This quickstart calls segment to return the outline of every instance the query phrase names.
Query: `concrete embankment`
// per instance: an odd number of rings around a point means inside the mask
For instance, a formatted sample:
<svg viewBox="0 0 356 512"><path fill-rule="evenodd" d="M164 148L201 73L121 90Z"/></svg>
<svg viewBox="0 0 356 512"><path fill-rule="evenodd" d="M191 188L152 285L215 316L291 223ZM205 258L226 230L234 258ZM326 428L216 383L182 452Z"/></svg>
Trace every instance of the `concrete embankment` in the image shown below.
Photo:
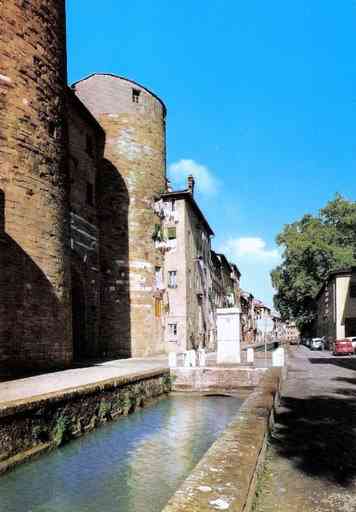
<svg viewBox="0 0 356 512"><path fill-rule="evenodd" d="M16 465L26 461L73 438L78 437L95 428L101 424L127 414L142 406L148 401L171 391L171 381L168 369L162 368L154 370L148 370L108 379L98 382L48 393L0 403L0 473L7 471Z"/></svg>
<svg viewBox="0 0 356 512"><path fill-rule="evenodd" d="M217 510L226 510L236 512L249 512L252 507L258 476L264 461L267 437L274 420L274 407L279 398L279 385L281 372L275 369L271 369L264 373L257 387L245 401L238 414L221 436L212 446L191 474L182 485L168 503L162 512L211 512Z"/></svg>

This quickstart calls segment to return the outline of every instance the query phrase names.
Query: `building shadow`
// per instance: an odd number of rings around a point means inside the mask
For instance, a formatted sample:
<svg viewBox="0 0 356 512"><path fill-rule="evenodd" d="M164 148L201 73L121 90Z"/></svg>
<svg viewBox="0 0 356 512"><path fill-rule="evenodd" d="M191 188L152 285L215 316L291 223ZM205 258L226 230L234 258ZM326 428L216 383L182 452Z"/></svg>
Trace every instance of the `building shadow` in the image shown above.
<svg viewBox="0 0 356 512"><path fill-rule="evenodd" d="M50 281L37 264L5 230L5 196L4 191L0 189L0 378L5 378L12 375L21 375L32 369L65 368L71 363L71 352L70 339L66 339L65 331L68 309L68 304L60 302Z"/></svg>
<svg viewBox="0 0 356 512"><path fill-rule="evenodd" d="M282 401L282 412L277 415L275 428L272 435L271 441L279 455L291 460L299 470L312 477L317 477L347 488L356 476L356 390L350 387L343 389L337 389L334 396L313 396L304 399L300 398L284 397Z"/></svg>
<svg viewBox="0 0 356 512"><path fill-rule="evenodd" d="M115 357L124 358L131 357L132 352L131 341L129 261L128 219L129 205L129 193L125 182L118 169L108 159L103 159L97 179L98 203L98 212L100 231L101 302L100 323L100 337L101 355L105 357Z"/></svg>
<svg viewBox="0 0 356 512"><path fill-rule="evenodd" d="M314 358L309 358L309 362L312 364L323 365L332 365L347 369L353 370L356 371L356 358L352 357L353 356L346 357L334 356L336 357Z"/></svg>

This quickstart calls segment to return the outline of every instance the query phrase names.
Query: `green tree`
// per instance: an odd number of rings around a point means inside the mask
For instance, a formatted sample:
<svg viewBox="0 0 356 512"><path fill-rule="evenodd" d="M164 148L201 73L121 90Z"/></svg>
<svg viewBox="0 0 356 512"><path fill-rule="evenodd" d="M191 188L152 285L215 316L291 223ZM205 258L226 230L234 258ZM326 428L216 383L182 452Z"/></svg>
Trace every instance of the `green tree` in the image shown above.
<svg viewBox="0 0 356 512"><path fill-rule="evenodd" d="M273 286L278 290L274 298L275 306L280 312L283 318L295 320L302 332L311 331L315 316L316 308L315 297L322 284L329 272L351 266L356 264L356 202L347 200L340 195L336 195L335 199L331 201L322 209L317 216L305 215L302 219L287 225L277 237L277 244L283 248L282 263L271 272Z"/></svg>

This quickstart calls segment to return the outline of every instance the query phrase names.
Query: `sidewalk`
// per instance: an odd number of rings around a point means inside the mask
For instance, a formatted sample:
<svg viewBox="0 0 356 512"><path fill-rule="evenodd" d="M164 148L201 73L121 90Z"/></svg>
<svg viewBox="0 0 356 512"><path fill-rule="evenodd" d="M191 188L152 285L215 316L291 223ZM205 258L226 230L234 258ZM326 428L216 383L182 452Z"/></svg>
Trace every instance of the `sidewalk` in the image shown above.
<svg viewBox="0 0 356 512"><path fill-rule="evenodd" d="M303 346L292 349L289 359L288 377L282 391L281 405L277 413L276 424L272 437L265 468L259 487L259 491L254 512L356 512L356 358L335 358L328 352L312 352Z"/></svg>
<svg viewBox="0 0 356 512"><path fill-rule="evenodd" d="M166 357L162 356L157 358L143 359L139 358L135 359L128 359L116 360L99 363L93 363L89 366L44 374L26 378L0 383L0 408L14 401L30 399L53 393L88 385L95 384L120 377L149 372L162 370L166 370L168 366Z"/></svg>
<svg viewBox="0 0 356 512"><path fill-rule="evenodd" d="M60 392L93 384L99 384L110 379L148 372L163 370L168 370L168 356L162 355L157 357L147 358L138 358L114 360L103 362L90 362L87 364L83 363L82 367L42 374L34 376L19 379L0 382L0 408L5 406L11 402L18 401L24 401L53 393ZM208 353L206 365L210 367L216 366L216 353ZM260 367L270 366L270 362L266 362L262 357L255 360L255 367L262 368ZM179 355L178 360L178 365L183 367L183 355ZM246 353L242 347L242 363L246 358Z"/></svg>

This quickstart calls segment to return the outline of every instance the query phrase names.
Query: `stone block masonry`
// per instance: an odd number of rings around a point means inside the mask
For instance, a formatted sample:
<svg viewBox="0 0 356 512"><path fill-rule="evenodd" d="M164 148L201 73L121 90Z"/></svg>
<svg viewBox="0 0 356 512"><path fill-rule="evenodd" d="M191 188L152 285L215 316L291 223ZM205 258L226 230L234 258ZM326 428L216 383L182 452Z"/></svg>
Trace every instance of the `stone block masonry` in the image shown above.
<svg viewBox="0 0 356 512"><path fill-rule="evenodd" d="M165 188L165 106L153 93L132 81L108 74L95 74L76 83L74 89L78 97L97 120L106 133L105 153L99 184L103 190L101 197L101 239L103 275L102 331L101 336L107 347L107 354L113 356L136 357L147 356L164 351L162 318L155 318L155 270L163 265L162 255L155 247L153 239L154 226L160 221L153 209L154 200ZM109 206L115 207L115 215L110 215ZM129 321L125 321L128 312Z"/></svg>
<svg viewBox="0 0 356 512"><path fill-rule="evenodd" d="M55 448L62 443L85 434L105 422L117 419L122 415L126 415L145 404L150 400L169 392L171 388L169 370L150 370L113 379L40 396L33 399L19 400L0 406L0 473L4 472L23 462L47 450Z"/></svg>
<svg viewBox="0 0 356 512"><path fill-rule="evenodd" d="M66 168L67 139L65 117L66 58L65 35L65 0L0 0L0 193L4 204L0 248L0 366L33 366L67 364L71 359L70 276L68 238L68 182Z"/></svg>

